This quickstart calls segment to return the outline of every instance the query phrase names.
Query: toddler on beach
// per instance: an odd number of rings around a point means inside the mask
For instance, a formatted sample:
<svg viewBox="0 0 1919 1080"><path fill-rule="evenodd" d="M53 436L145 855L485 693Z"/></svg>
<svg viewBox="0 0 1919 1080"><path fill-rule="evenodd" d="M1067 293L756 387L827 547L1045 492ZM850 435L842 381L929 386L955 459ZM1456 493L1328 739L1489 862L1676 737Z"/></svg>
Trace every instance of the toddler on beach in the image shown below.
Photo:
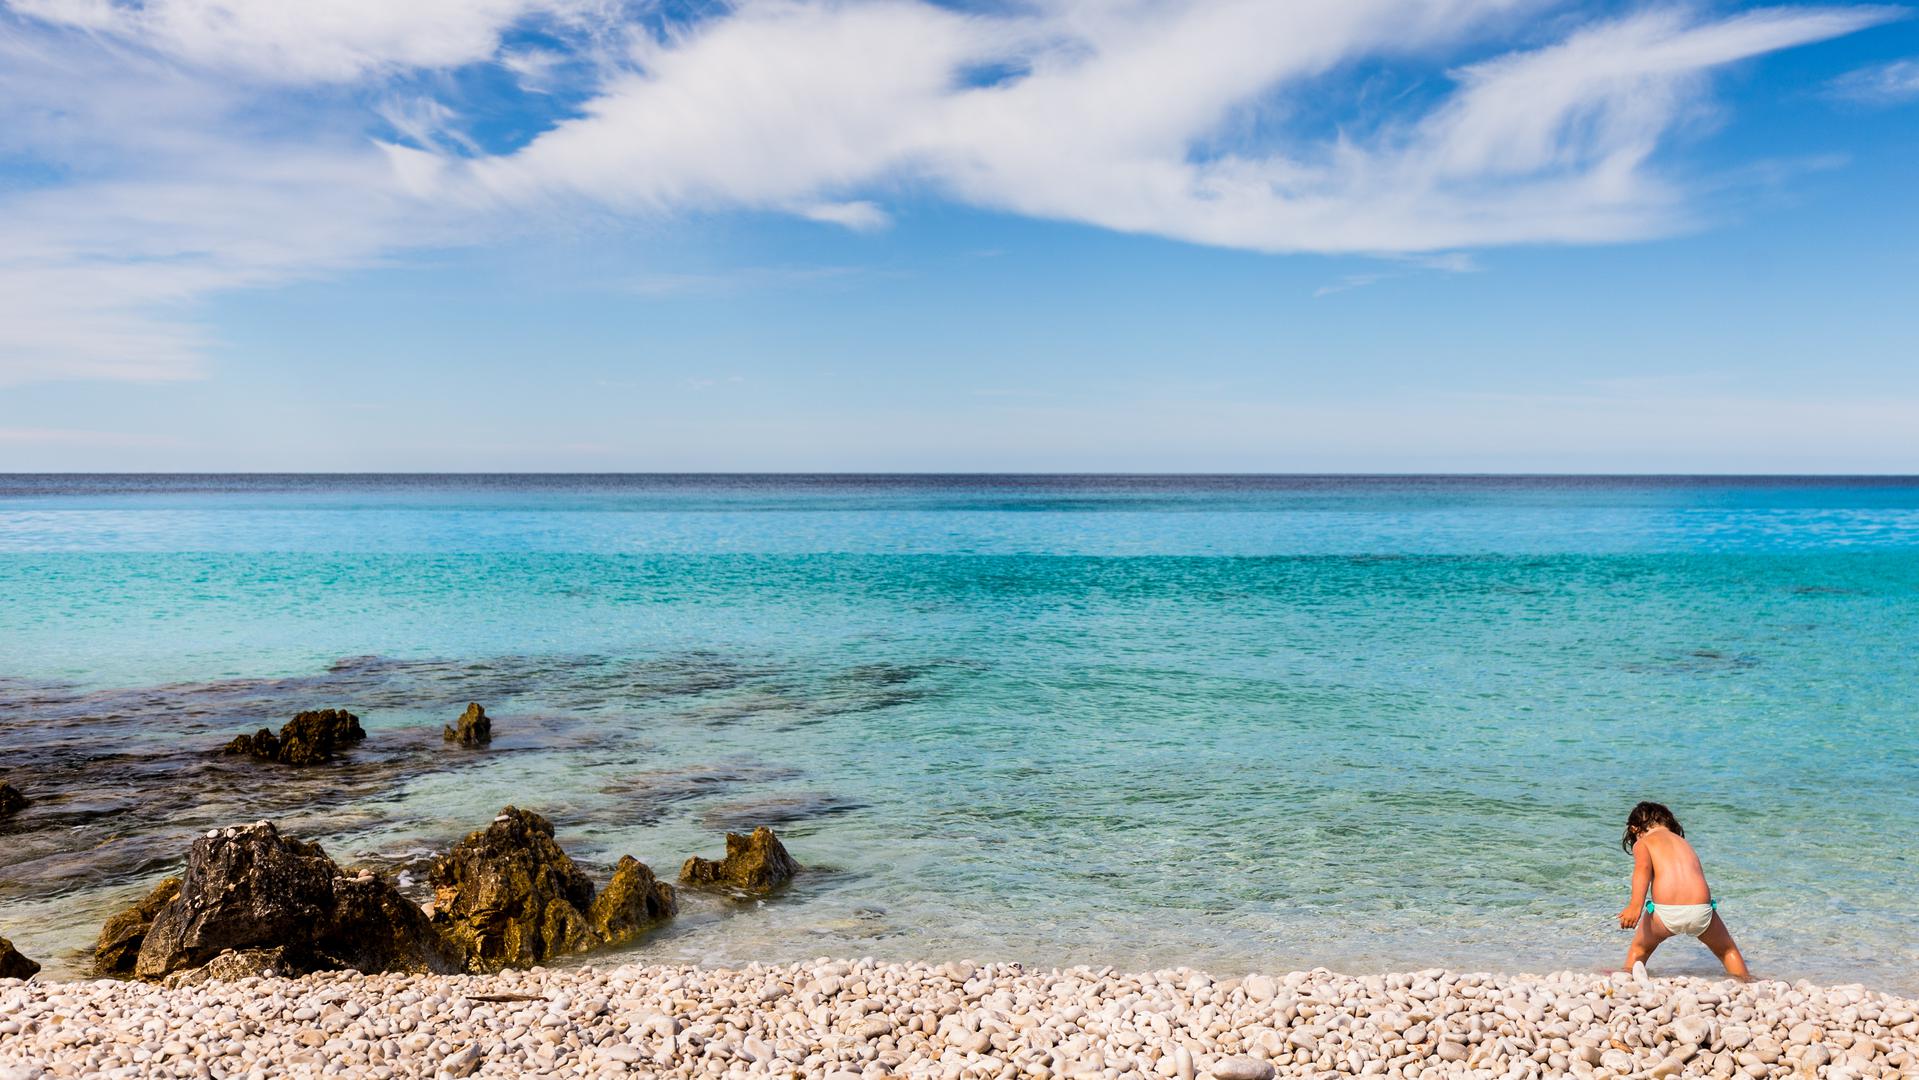
<svg viewBox="0 0 1919 1080"><path fill-rule="evenodd" d="M1637 928L1625 961L1625 971L1648 959L1661 942L1676 934L1694 935L1715 953L1732 977L1750 981L1750 975L1738 947L1718 913L1698 857L1672 811L1663 804L1647 801L1638 803L1630 812L1621 847L1634 857L1631 902L1618 914L1621 928Z"/></svg>

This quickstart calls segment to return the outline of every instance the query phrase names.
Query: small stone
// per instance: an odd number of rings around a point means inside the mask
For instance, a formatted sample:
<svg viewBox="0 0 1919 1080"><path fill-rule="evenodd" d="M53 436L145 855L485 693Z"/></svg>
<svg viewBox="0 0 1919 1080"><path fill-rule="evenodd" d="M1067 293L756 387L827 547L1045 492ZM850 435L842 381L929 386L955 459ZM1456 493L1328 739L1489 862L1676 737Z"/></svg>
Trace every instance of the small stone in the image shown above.
<svg viewBox="0 0 1919 1080"><path fill-rule="evenodd" d="M1236 1056L1224 1059L1214 1064L1210 1071L1215 1080L1272 1080L1275 1074L1274 1067L1269 1063L1245 1056Z"/></svg>
<svg viewBox="0 0 1919 1080"><path fill-rule="evenodd" d="M481 1059L481 1049L478 1043L471 1043L442 1059L438 1072L441 1076L454 1077L466 1077L477 1069Z"/></svg>
<svg viewBox="0 0 1919 1080"><path fill-rule="evenodd" d="M1277 984L1270 976L1255 974L1246 977L1241 984L1247 995L1248 999L1256 1003L1270 1002L1277 995Z"/></svg>
<svg viewBox="0 0 1919 1080"><path fill-rule="evenodd" d="M1672 1024L1673 1034L1679 1041L1697 1046L1707 1042L1712 1028L1711 1020L1696 1014L1676 1018Z"/></svg>

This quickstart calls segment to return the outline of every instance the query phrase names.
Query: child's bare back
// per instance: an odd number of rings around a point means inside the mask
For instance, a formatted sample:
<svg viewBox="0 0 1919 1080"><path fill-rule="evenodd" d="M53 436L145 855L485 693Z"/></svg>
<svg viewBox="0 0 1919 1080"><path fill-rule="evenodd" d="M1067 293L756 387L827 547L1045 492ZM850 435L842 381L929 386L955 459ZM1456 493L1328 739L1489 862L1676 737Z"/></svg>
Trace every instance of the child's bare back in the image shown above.
<svg viewBox="0 0 1919 1080"><path fill-rule="evenodd" d="M1636 930L1624 965L1628 971L1649 958L1661 942L1678 933L1697 937L1720 958L1728 973L1743 980L1751 977L1729 930L1718 914L1700 861L1673 813L1661 803L1640 802L1630 814L1621 846L1634 857L1631 900L1618 916L1621 927Z"/></svg>

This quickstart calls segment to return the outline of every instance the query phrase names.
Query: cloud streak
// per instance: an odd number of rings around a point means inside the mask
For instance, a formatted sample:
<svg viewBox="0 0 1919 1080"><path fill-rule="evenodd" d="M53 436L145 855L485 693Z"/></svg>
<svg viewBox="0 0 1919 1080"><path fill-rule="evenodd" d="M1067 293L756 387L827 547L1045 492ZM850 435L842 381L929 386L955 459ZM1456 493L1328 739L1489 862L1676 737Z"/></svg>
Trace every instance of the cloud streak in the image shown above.
<svg viewBox="0 0 1919 1080"><path fill-rule="evenodd" d="M1919 59L1904 59L1858 69L1848 73L1828 83L1828 94L1839 99L1874 106L1891 106L1919 100Z"/></svg>

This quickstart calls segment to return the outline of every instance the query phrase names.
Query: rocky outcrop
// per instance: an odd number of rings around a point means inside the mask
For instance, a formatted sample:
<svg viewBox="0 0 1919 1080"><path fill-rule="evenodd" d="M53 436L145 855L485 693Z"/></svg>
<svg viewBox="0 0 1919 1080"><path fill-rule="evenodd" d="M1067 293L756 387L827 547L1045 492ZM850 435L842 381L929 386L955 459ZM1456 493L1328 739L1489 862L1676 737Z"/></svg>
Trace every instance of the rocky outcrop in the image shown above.
<svg viewBox="0 0 1919 1080"><path fill-rule="evenodd" d="M28 979L40 971L40 964L19 953L8 939L0 937L0 979Z"/></svg>
<svg viewBox="0 0 1919 1080"><path fill-rule="evenodd" d="M424 908L403 896L387 879L368 870L343 872L318 845L283 836L270 822L215 830L193 842L184 874L162 882L143 901L106 922L95 947L99 973L128 975L173 986L272 972L286 976L337 969L442 973L495 971L606 945L628 943L677 913L676 891L632 857L624 857L602 893L554 841L552 824L539 815L509 807L486 829L474 832L435 862L429 876L437 898Z"/></svg>
<svg viewBox="0 0 1919 1080"><path fill-rule="evenodd" d="M100 933L94 952L96 971L106 975L120 975L131 974L146 934L159 910L179 894L181 881L178 877L170 877L163 880L140 902L107 920Z"/></svg>
<svg viewBox="0 0 1919 1080"><path fill-rule="evenodd" d="M607 885L594 899L588 914L595 933L608 945L619 945L635 940L657 925L678 914L677 892L672 885L658 880L648 866L629 856L623 856Z"/></svg>
<svg viewBox="0 0 1919 1080"><path fill-rule="evenodd" d="M750 836L733 833L726 834L726 854L722 860L716 861L693 856L686 861L680 873L680 882L689 885L748 893L762 893L786 884L801 868L777 838L772 829L762 826L755 829Z"/></svg>
<svg viewBox="0 0 1919 1080"><path fill-rule="evenodd" d="M224 748L227 755L246 755L282 764L301 766L317 764L331 760L335 753L366 738L357 716L344 710L326 709L299 713L276 733L264 728L254 734L237 736Z"/></svg>
<svg viewBox="0 0 1919 1080"><path fill-rule="evenodd" d="M471 833L436 863L428 879L435 889L433 924L450 946L463 952L468 971L479 972L526 966L612 942L628 941L678 910L672 887L656 881L649 869L631 858L623 859L606 895L597 898L591 881L553 839L553 825L540 815L509 806L485 829Z"/></svg>
<svg viewBox="0 0 1919 1080"><path fill-rule="evenodd" d="M483 746L491 742L491 721L479 703L470 703L454 725L443 727L443 740L470 747Z"/></svg>
<svg viewBox="0 0 1919 1080"><path fill-rule="evenodd" d="M445 948L418 907L403 897L388 882L366 871L349 877L315 844L284 837L271 823L215 830L194 842L176 895L159 906L143 936L132 970L141 979L158 980L178 971L202 967L224 952L281 949L278 968L284 974L343 968L372 972L392 970L447 972L460 969L460 955Z"/></svg>
<svg viewBox="0 0 1919 1080"><path fill-rule="evenodd" d="M24 808L29 803L23 794L9 782L0 781L0 816L6 816Z"/></svg>

